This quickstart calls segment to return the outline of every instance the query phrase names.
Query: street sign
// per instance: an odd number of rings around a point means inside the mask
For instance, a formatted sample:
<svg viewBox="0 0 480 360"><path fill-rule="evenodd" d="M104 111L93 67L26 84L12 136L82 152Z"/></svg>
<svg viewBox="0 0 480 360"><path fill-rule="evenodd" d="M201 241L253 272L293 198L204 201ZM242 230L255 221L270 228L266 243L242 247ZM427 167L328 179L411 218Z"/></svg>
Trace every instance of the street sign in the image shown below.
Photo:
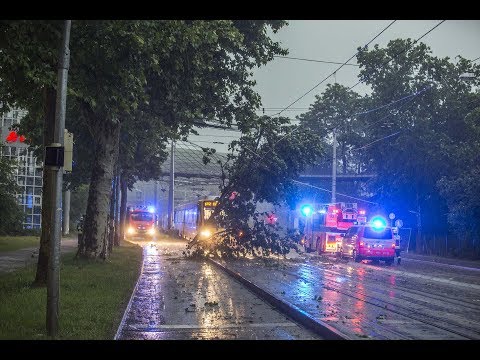
<svg viewBox="0 0 480 360"><path fill-rule="evenodd" d="M399 219L398 218L395 222L395 226L399 228L401 228L403 225L403 221Z"/></svg>
<svg viewBox="0 0 480 360"><path fill-rule="evenodd" d="M392 221L395 217L395 214L393 212L389 214L389 217Z"/></svg>

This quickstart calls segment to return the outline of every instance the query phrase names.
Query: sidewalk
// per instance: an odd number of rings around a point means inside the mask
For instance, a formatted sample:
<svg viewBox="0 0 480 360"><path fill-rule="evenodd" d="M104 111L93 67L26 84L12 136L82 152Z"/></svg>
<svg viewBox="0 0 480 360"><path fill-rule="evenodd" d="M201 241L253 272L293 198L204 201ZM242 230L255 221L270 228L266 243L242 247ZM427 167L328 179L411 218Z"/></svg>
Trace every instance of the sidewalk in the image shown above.
<svg viewBox="0 0 480 360"><path fill-rule="evenodd" d="M480 260L472 260L460 259L448 257L444 257L432 255L428 255L418 254L410 252L402 251L402 260L406 260L410 259L420 261L430 262L437 263L452 265L467 267L476 268L480 268Z"/></svg>
<svg viewBox="0 0 480 360"><path fill-rule="evenodd" d="M6 273L11 272L19 268L24 267L30 264L37 262L38 257L38 253L39 247L32 247L6 252L0 253L0 273ZM76 250L78 242L76 238L67 237L61 239L61 252L63 253L69 251Z"/></svg>

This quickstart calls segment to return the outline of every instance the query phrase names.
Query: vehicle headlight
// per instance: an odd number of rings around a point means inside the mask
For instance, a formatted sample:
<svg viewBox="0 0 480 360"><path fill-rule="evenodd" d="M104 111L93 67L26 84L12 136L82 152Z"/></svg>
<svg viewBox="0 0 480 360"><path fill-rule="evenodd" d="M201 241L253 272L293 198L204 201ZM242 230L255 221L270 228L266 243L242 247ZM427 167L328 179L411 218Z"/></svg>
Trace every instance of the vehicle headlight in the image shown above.
<svg viewBox="0 0 480 360"><path fill-rule="evenodd" d="M135 233L135 229L133 227L129 227L127 230L127 233L130 234L134 234Z"/></svg>
<svg viewBox="0 0 480 360"><path fill-rule="evenodd" d="M155 227L154 229L153 227L149 229L148 232L149 235L155 235Z"/></svg>
<svg viewBox="0 0 480 360"><path fill-rule="evenodd" d="M206 238L210 237L212 234L210 230L206 229L205 229L201 231L200 234L201 237Z"/></svg>

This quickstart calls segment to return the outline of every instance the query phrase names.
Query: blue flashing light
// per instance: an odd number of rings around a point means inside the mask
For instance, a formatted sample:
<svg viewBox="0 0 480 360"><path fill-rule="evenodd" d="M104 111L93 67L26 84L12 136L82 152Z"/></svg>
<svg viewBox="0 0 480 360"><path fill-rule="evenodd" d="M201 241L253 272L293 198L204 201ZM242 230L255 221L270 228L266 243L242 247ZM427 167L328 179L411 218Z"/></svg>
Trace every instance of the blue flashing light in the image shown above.
<svg viewBox="0 0 480 360"><path fill-rule="evenodd" d="M313 212L313 208L312 206L307 204L308 205L304 205L301 207L301 211L304 216L310 216Z"/></svg>
<svg viewBox="0 0 480 360"><path fill-rule="evenodd" d="M376 230L383 230L387 225L386 221L384 218L380 217L374 217L373 219L372 217L371 224L372 228Z"/></svg>
<svg viewBox="0 0 480 360"><path fill-rule="evenodd" d="M153 213L155 213L155 207L153 206L148 206L148 212Z"/></svg>

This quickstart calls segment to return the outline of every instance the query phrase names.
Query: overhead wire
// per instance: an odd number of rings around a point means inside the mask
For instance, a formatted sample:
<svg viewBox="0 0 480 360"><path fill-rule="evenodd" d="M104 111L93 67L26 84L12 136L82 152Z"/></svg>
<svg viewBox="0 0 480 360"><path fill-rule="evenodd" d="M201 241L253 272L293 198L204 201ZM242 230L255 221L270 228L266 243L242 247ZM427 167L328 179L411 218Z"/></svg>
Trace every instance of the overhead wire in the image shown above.
<svg viewBox="0 0 480 360"><path fill-rule="evenodd" d="M279 112L273 115L274 116L280 115L284 111L292 106L319 86L338 71L353 58L360 52L358 51L352 56L333 72L318 83L312 88L289 105ZM300 127L298 126L289 133L282 137L278 140L272 145L272 149L266 153L261 157L261 161L263 159L272 151L276 144L288 136L289 136L299 129ZM365 45L362 47L365 48L376 39L384 32L396 22L396 19L387 26L381 31Z"/></svg>
<svg viewBox="0 0 480 360"><path fill-rule="evenodd" d="M346 61L339 67L334 71L313 87L286 107L283 110L273 116L275 116L280 115L282 112L289 108L300 100L314 90L324 82L338 71L344 66L360 52L358 51ZM386 27L372 39L365 45L364 44L363 48L369 47L367 46L376 39L391 26L397 21L395 20L394 20Z"/></svg>
<svg viewBox="0 0 480 360"><path fill-rule="evenodd" d="M286 56L282 56L274 55L275 58L279 58L288 59L305 61L322 63L335 64L343 64L340 62L327 61L321 60L311 59L292 57ZM350 64L348 63L344 65L353 66L360 66L357 64Z"/></svg>
<svg viewBox="0 0 480 360"><path fill-rule="evenodd" d="M416 43L443 23L447 20L443 20L437 24L417 39L411 44L411 46L406 48L400 52L396 53L393 57L386 62L381 65L383 67L399 55L407 51ZM295 103L306 95L314 89L329 77L337 72L341 67L336 70L321 82L313 88L299 98L294 102L285 108L286 109ZM289 136L299 128L299 126L284 136L275 142L271 150L265 154L261 159L263 159L269 152L273 151L273 147L280 141ZM366 45L362 48L365 48L382 33L390 27L395 21L391 23L384 29ZM348 89L350 90L360 83L362 80ZM354 56L355 56L360 52L358 51ZM347 62L351 60L350 58ZM281 113L280 111L277 115Z"/></svg>
<svg viewBox="0 0 480 360"><path fill-rule="evenodd" d="M414 45L424 37L427 35L447 20L443 20L437 24L432 28L425 33L420 37L412 42L412 44L401 51L397 53L393 56L387 61L382 64L381 65L382 68L389 64L392 60L396 58L400 55L411 49L413 45ZM357 83L350 87L349 90L353 89L355 87L362 82L361 78Z"/></svg>
<svg viewBox="0 0 480 360"><path fill-rule="evenodd" d="M317 189L323 191L331 193L333 192L330 190L319 187L306 183L295 180L292 180L293 182L306 186ZM377 203L367 200L341 193L337 192L336 191L336 195L338 195L353 199L368 203L377 204Z"/></svg>

